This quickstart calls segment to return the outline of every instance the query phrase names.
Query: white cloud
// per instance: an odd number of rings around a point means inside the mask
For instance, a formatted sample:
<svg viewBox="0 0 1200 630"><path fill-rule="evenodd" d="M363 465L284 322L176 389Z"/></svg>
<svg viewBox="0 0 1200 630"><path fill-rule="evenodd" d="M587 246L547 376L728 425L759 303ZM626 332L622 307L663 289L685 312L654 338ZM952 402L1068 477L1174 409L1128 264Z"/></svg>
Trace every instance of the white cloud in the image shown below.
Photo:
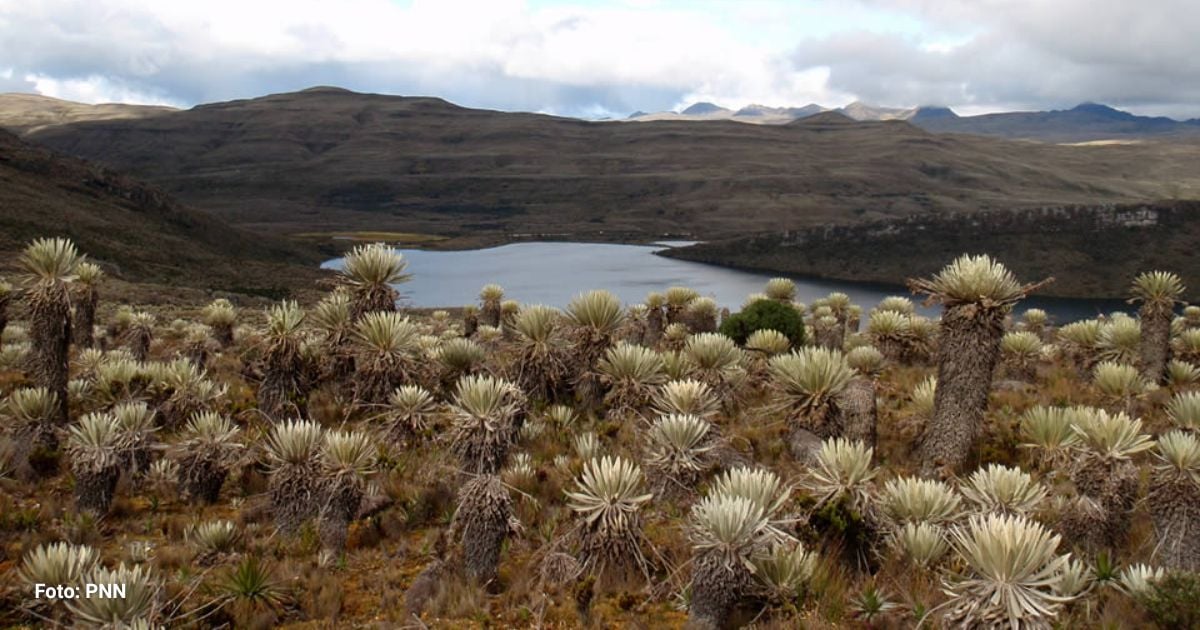
<svg viewBox="0 0 1200 630"><path fill-rule="evenodd" d="M24 82L38 93L56 98L85 103L132 103L154 105L181 106L181 103L162 96L145 92L119 85L107 77L95 75L80 79L57 79L52 77L37 75L27 75Z"/></svg>
<svg viewBox="0 0 1200 630"><path fill-rule="evenodd" d="M417 0L406 6L386 0L345 0L335 3L306 0L212 0L205 2L110 0L0 0L0 58L10 59L22 72L38 77L40 89L97 100L207 101L301 88L318 83L335 83L358 89L405 93L425 92L465 101L469 105L557 111L620 111L669 107L693 97L717 100L735 106L754 101L779 105L840 97L825 90L820 70L790 68L782 61L785 49L758 41L751 30L762 22L762 10L741 12L740 24L725 18L718 12L656 2L620 2L605 6L553 5L535 8L520 0Z"/></svg>
<svg viewBox="0 0 1200 630"><path fill-rule="evenodd" d="M906 11L922 21L949 46L901 38L871 41L865 33L847 32L798 46L795 64L825 63L831 66L831 86L875 98L896 98L910 102L939 102L970 110L1009 108L1039 109L1070 106L1086 101L1099 101L1150 114L1168 114L1180 117L1200 116L1200 5L1193 0L903 0L861 0L877 8Z"/></svg>
<svg viewBox="0 0 1200 630"><path fill-rule="evenodd" d="M1187 113L1200 96L1200 4L1189 0L1054 0L817 0L802 3L785 0L615 0L609 3L529 2L522 0L338 0L155 0L0 0L0 57L11 72L0 88L36 90L71 99L190 104L333 84L364 91L441 96L468 106L588 115L671 108L705 99L735 108L753 102L770 105L841 104L857 98L889 106L940 102L974 111L1002 107L1046 107L1097 99L1154 112Z"/></svg>
<svg viewBox="0 0 1200 630"><path fill-rule="evenodd" d="M9 92L23 92L36 91L36 87L34 83L21 76L16 75L12 68L0 68L0 93Z"/></svg>

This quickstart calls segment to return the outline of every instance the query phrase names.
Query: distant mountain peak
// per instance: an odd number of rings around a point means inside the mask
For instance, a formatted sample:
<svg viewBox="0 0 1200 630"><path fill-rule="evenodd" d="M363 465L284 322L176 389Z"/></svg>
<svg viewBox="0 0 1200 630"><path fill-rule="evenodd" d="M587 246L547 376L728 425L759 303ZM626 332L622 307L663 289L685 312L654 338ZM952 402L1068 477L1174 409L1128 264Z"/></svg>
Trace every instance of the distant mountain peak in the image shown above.
<svg viewBox="0 0 1200 630"><path fill-rule="evenodd" d="M1092 102L1084 102L1069 110L1074 113L1085 114L1107 118L1118 119L1131 119L1136 117L1132 114L1104 104Z"/></svg>
<svg viewBox="0 0 1200 630"><path fill-rule="evenodd" d="M736 116L761 116L776 109L764 105L754 104L750 104L738 110L733 114Z"/></svg>
<svg viewBox="0 0 1200 630"><path fill-rule="evenodd" d="M789 124L796 125L811 125L834 124L842 125L847 124L853 124L858 122L844 112L839 110L829 110L800 118Z"/></svg>
<svg viewBox="0 0 1200 630"><path fill-rule="evenodd" d="M1120 111L1107 105L1101 103L1090 101L1086 101L1075 106L1071 111L1088 111L1105 112Z"/></svg>
<svg viewBox="0 0 1200 630"><path fill-rule="evenodd" d="M327 93L350 94L355 93L345 88L334 86L319 85L317 86L313 86L299 91L298 93Z"/></svg>
<svg viewBox="0 0 1200 630"><path fill-rule="evenodd" d="M681 113L687 115L702 115L728 111L727 109L714 104L710 102L698 102L683 110Z"/></svg>
<svg viewBox="0 0 1200 630"><path fill-rule="evenodd" d="M797 107L789 108L789 111L801 117L808 116L826 111L826 108L816 103L810 103L802 107Z"/></svg>
<svg viewBox="0 0 1200 630"><path fill-rule="evenodd" d="M869 105L860 101L855 101L839 109L839 111L853 119L862 121L865 120L881 120L906 119L910 117L914 110L910 109L894 108L884 107Z"/></svg>
<svg viewBox="0 0 1200 630"><path fill-rule="evenodd" d="M910 121L919 121L939 119L955 119L959 118L958 114L948 107L942 106L927 106L919 106L911 116Z"/></svg>

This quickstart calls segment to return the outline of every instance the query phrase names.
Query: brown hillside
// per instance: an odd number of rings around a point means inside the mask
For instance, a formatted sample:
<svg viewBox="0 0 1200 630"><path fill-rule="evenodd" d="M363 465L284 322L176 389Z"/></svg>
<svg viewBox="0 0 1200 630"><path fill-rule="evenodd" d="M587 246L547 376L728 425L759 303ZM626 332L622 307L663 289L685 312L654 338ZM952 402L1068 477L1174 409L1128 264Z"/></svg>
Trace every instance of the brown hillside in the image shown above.
<svg viewBox="0 0 1200 630"><path fill-rule="evenodd" d="M0 258L11 266L17 253L34 237L67 236L116 279L274 295L284 293L298 282L312 282L315 257L286 243L232 228L211 215L184 208L159 189L93 164L26 143L10 133L0 131Z"/></svg>
<svg viewBox="0 0 1200 630"><path fill-rule="evenodd" d="M1200 299L1200 261L1195 256L1196 243L1200 241L1200 201L1167 201L1142 204L1042 208L1016 212L963 213L778 232L700 244L666 251L663 255L689 260L775 272L835 279L901 284L909 277L931 276L962 253L989 254L1001 260L1024 281L1055 277L1054 283L1038 292L1042 295L1089 298L1126 298L1133 278L1143 271L1161 269L1177 273L1185 282L1190 300Z"/></svg>
<svg viewBox="0 0 1200 630"><path fill-rule="evenodd" d="M210 105L133 120L92 121L43 129L30 136L38 141L148 179L189 203L244 226L291 231L372 229L499 237L531 233L594 239L632 239L668 234L717 238L838 221L879 219L917 214L1077 203L1141 201L1200 189L1200 145L1181 143L1072 147L928 133L903 122L844 122L824 116L783 126L744 125L731 122L599 123L537 115L465 109L438 99L358 94L330 87Z"/></svg>

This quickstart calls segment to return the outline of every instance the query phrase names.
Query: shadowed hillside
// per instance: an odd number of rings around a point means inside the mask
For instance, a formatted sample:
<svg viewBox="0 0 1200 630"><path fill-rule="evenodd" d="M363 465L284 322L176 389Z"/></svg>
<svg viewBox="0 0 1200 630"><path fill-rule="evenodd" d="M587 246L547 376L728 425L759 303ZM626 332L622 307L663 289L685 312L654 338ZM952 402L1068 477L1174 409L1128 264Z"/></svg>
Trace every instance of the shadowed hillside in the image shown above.
<svg viewBox="0 0 1200 630"><path fill-rule="evenodd" d="M210 105L133 120L92 121L44 129L29 136L56 149L100 161L153 182L186 202L244 226L294 232L361 229L410 231L500 240L525 235L604 240L631 240L669 235L717 238L845 220L874 220L925 213L1083 203L1144 201L1200 188L1200 144L1160 144L1129 146L1065 147L929 133L903 122L834 122L825 114L779 126L710 122L598 123L536 115L465 109L438 99L357 94L332 87Z"/></svg>
<svg viewBox="0 0 1200 630"><path fill-rule="evenodd" d="M32 239L56 234L70 237L113 277L133 282L149 282L277 295L299 282L311 282L315 273L309 269L315 258L290 244L232 228L212 216L182 207L164 192L94 164L71 158L29 144L0 130L0 258L14 264L17 253Z"/></svg>
<svg viewBox="0 0 1200 630"><path fill-rule="evenodd" d="M1084 142L1102 140L1134 140L1167 137L1181 137L1194 139L1200 136L1200 120L1177 121L1164 117L1139 116L1096 103L1085 103L1071 109L1040 112L1008 112L965 117L956 116L946 108L923 108L916 111L912 123L932 132L966 133L1011 138L1022 138L1058 142Z"/></svg>
<svg viewBox="0 0 1200 630"><path fill-rule="evenodd" d="M962 252L991 254L1004 262L1021 278L1030 281L1052 276L1057 280L1039 293L1067 297L1126 297L1132 278L1145 269L1163 269L1179 273L1193 297L1200 296L1200 263L1194 253L1200 238L1200 201L1089 207L1056 207L1017 212L997 212L912 218L847 226L830 226L707 243L661 252L667 256L696 261L826 278L901 283L908 278L932 275Z"/></svg>

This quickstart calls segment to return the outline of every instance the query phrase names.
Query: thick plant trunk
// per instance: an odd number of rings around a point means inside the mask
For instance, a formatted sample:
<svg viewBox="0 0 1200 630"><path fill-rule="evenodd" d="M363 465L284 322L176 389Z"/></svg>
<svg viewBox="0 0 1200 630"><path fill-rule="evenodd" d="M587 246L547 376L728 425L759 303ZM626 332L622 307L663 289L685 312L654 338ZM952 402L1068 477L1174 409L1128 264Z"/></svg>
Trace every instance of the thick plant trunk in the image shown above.
<svg viewBox="0 0 1200 630"><path fill-rule="evenodd" d="M89 511L101 516L107 513L112 501L119 476L119 470L115 468L110 468L97 472L76 472L75 477L75 494L78 511Z"/></svg>
<svg viewBox="0 0 1200 630"><path fill-rule="evenodd" d="M495 327L499 327L501 319L501 305L497 302L485 302L480 309L479 319L479 323L485 325Z"/></svg>
<svg viewBox="0 0 1200 630"><path fill-rule="evenodd" d="M788 444L791 455L797 462L806 466L815 466L822 444L822 438L804 428L794 428L789 432Z"/></svg>
<svg viewBox="0 0 1200 630"><path fill-rule="evenodd" d="M1002 374L1008 378L1023 383L1034 383L1037 379L1037 367L1035 362L1017 359L1007 358L1001 362L1003 369Z"/></svg>
<svg viewBox="0 0 1200 630"><path fill-rule="evenodd" d="M852 440L860 440L873 449L876 442L877 412L876 405L876 388L873 380L863 377L858 377L851 380L843 391L838 394L836 404L840 417L841 437Z"/></svg>
<svg viewBox="0 0 1200 630"><path fill-rule="evenodd" d="M289 534L298 530L303 523L316 514L320 489L317 480L318 473L314 461L303 465L288 464L271 475L268 486L272 511L277 529L282 533Z"/></svg>
<svg viewBox="0 0 1200 630"><path fill-rule="evenodd" d="M546 354L542 354L531 350L523 350L513 367L515 372L511 374L511 379L518 385L528 398L535 400L549 400L556 398L554 380L549 376L550 370L548 366L553 359Z"/></svg>
<svg viewBox="0 0 1200 630"><path fill-rule="evenodd" d="M219 344L222 349L226 349L234 343L234 328L232 324L224 323L211 326L212 334L215 341Z"/></svg>
<svg viewBox="0 0 1200 630"><path fill-rule="evenodd" d="M646 317L646 329L642 344L652 349L656 348L661 340L664 328L664 315L661 308L649 308Z"/></svg>
<svg viewBox="0 0 1200 630"><path fill-rule="evenodd" d="M315 382L330 384L338 396L352 397L357 383L354 377L357 365L357 361L350 341L340 333L327 339L321 356L318 360L315 371Z"/></svg>
<svg viewBox="0 0 1200 630"><path fill-rule="evenodd" d="M32 481L53 476L58 472L58 456L59 442L56 425L50 420L40 420L15 427L13 461L17 478L26 481Z"/></svg>
<svg viewBox="0 0 1200 630"><path fill-rule="evenodd" d="M1111 461L1099 458L1091 458L1076 464L1071 473L1071 478L1079 494L1090 502L1092 508L1069 516L1081 525L1074 528L1072 541L1092 549L1122 548L1127 538L1139 487L1139 468L1127 460L1117 460Z"/></svg>
<svg viewBox="0 0 1200 630"><path fill-rule="evenodd" d="M880 352L886 360L894 364L900 364L904 363L907 354L907 350L904 343L898 339L889 336L887 337L877 337L873 340L873 344Z"/></svg>
<svg viewBox="0 0 1200 630"><path fill-rule="evenodd" d="M678 305L672 305L668 304L665 311L666 321L667 325L674 323L679 322L682 314L682 307Z"/></svg>
<svg viewBox="0 0 1200 630"><path fill-rule="evenodd" d="M130 351L134 359L138 361L146 361L152 340L152 336L149 331L135 329L130 332Z"/></svg>
<svg viewBox="0 0 1200 630"><path fill-rule="evenodd" d="M268 350L265 360L264 376L257 393L258 408L270 417L277 419L289 410L296 408L294 401L305 393L302 380L304 369L303 359L300 355L299 344L293 340L287 340Z"/></svg>
<svg viewBox="0 0 1200 630"><path fill-rule="evenodd" d="M381 405L387 403L389 395L400 385L408 381L413 370L401 359L393 357L383 357L373 359L360 359L356 366L354 394L357 401L364 404L376 404Z"/></svg>
<svg viewBox="0 0 1200 630"><path fill-rule="evenodd" d="M752 577L742 562L727 563L719 552L710 551L699 556L694 563L688 619L684 627L688 630L719 630L728 627L730 615L751 583Z"/></svg>
<svg viewBox="0 0 1200 630"><path fill-rule="evenodd" d="M365 287L355 292L351 306L351 319L356 322L368 313L377 312L393 312L397 310L396 303L398 296L397 292L389 286L385 285L381 287Z"/></svg>
<svg viewBox="0 0 1200 630"><path fill-rule="evenodd" d="M128 447L122 462L125 473L131 478L143 474L148 471L152 460L152 446L149 439L143 439L136 444Z"/></svg>
<svg viewBox="0 0 1200 630"><path fill-rule="evenodd" d="M717 323L715 317L711 314L706 313L704 314L695 314L688 317L686 323L694 333L699 333L716 332L717 328Z"/></svg>
<svg viewBox="0 0 1200 630"><path fill-rule="evenodd" d="M1140 368L1143 378L1150 383L1163 384L1166 365L1170 358L1170 327L1171 311L1152 310L1143 308L1141 314Z"/></svg>
<svg viewBox="0 0 1200 630"><path fill-rule="evenodd" d="M796 413L790 418L789 424L791 435L790 441L795 441L797 432L810 432L822 440L841 436L843 431L841 422L843 415L839 407L840 399L834 398L831 402L809 411Z"/></svg>
<svg viewBox="0 0 1200 630"><path fill-rule="evenodd" d="M602 375L598 373L596 366L611 345L611 340L606 336L598 336L588 333L575 345L576 376L573 382L574 390L578 404L584 409L593 410L599 407L605 395L605 386L602 380Z"/></svg>
<svg viewBox="0 0 1200 630"><path fill-rule="evenodd" d="M2 336L8 322L8 308L11 301L11 295L0 295L0 336Z"/></svg>
<svg viewBox="0 0 1200 630"><path fill-rule="evenodd" d="M999 343L1003 333L1003 311L996 309L985 310L974 304L952 306L945 310L939 333L938 370L934 412L918 447L923 475L931 476L939 472L959 472L982 431L992 376L999 357Z"/></svg>
<svg viewBox="0 0 1200 630"><path fill-rule="evenodd" d="M193 342L184 347L183 353L186 359L198 369L203 370L206 368L209 356L206 344L209 341L206 339L200 342Z"/></svg>
<svg viewBox="0 0 1200 630"><path fill-rule="evenodd" d="M219 499L219 495L228 472L226 468L220 464L215 457L207 457L200 453L193 453L185 456L180 462L178 477L178 482L181 489L194 500L207 504L215 504Z"/></svg>
<svg viewBox="0 0 1200 630"><path fill-rule="evenodd" d="M503 544L508 535L511 512L511 499L499 478L493 475L481 475L462 486L455 523L461 530L461 549L463 565L468 575L481 583L488 583L496 577Z"/></svg>
<svg viewBox="0 0 1200 630"><path fill-rule="evenodd" d="M318 531L323 548L337 552L343 551L346 545L349 525L354 519L362 502L362 488L351 481L330 484L328 488L325 501L320 514Z"/></svg>
<svg viewBox="0 0 1200 630"><path fill-rule="evenodd" d="M836 341L836 346L833 348L840 350L843 348L847 334L847 322L845 314L836 315L837 323L833 328L833 332L831 334Z"/></svg>
<svg viewBox="0 0 1200 630"><path fill-rule="evenodd" d="M1158 550L1157 563L1167 569L1192 572L1200 571L1200 485L1183 474L1156 473L1148 499L1158 540Z"/></svg>
<svg viewBox="0 0 1200 630"><path fill-rule="evenodd" d="M46 299L31 299L31 338L33 351L30 359L31 371L36 384L48 388L57 398L57 406L54 421L58 426L65 426L68 421L68 396L69 344L71 336L70 313L65 297L66 290L62 288L62 300L55 299L59 296L41 296Z"/></svg>
<svg viewBox="0 0 1200 630"><path fill-rule="evenodd" d="M478 328L479 322L478 315L469 312L464 315L464 328L463 337L470 338L474 336Z"/></svg>
<svg viewBox="0 0 1200 630"><path fill-rule="evenodd" d="M839 325L836 324L831 326L823 326L819 325L815 326L815 340L818 346L828 349L837 350L841 350L844 344L844 329Z"/></svg>
<svg viewBox="0 0 1200 630"><path fill-rule="evenodd" d="M74 320L72 326L72 332L73 342L77 348L81 349L94 347L94 330L95 314L99 297L95 288L87 287L77 297L74 306Z"/></svg>

